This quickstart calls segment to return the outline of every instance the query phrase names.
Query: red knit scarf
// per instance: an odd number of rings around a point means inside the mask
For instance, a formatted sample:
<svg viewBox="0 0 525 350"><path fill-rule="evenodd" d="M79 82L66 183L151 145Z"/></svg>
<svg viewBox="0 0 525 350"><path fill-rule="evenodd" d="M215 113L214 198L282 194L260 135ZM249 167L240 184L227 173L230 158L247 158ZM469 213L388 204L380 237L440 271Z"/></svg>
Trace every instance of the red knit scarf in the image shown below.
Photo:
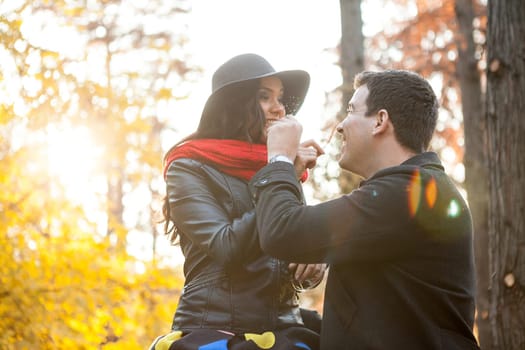
<svg viewBox="0 0 525 350"><path fill-rule="evenodd" d="M170 151L165 159L163 175L165 179L169 165L175 160L181 158L187 158L194 159L213 166L219 170L229 175L247 180L250 180L255 173L267 164L267 147L263 144L253 144L248 142L235 140L209 139L198 139L196 140L190 140L179 145ZM308 176L306 170L301 179L304 183Z"/></svg>

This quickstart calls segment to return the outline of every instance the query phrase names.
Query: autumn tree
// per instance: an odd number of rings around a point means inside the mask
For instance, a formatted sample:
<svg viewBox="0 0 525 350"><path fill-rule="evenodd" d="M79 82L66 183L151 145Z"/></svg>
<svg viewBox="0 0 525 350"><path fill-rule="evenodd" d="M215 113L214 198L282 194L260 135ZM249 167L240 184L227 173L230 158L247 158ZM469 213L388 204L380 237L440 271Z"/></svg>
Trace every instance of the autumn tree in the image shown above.
<svg viewBox="0 0 525 350"><path fill-rule="evenodd" d="M464 125L465 151L464 161L465 171L465 187L467 191L469 205L473 217L474 235L477 276L477 302L476 325L479 342L484 349L489 349L484 345L490 343L488 286L489 277L488 268L488 220L487 216L488 202L488 183L487 173L488 169L485 145L485 139L486 128L484 119L480 117L484 114L484 93L482 86L485 76L480 68L481 58L485 51L477 50L476 36L485 37L485 33L479 33L479 28L475 28L473 24L479 21L479 16L475 12L475 5L473 0L456 0L455 8L458 30L456 41L458 56L456 69L461 95L461 105Z"/></svg>
<svg viewBox="0 0 525 350"><path fill-rule="evenodd" d="M162 150L160 145L161 133L165 128L166 115L160 115L159 110L167 101L185 97L182 87L192 70L187 64L192 60L183 48L186 41L184 22L179 15L188 11L185 1L175 1L167 5L158 0L135 6L119 0L90 3L86 6L64 7L54 6L53 12L63 18L64 24L82 30L78 40L85 40L84 49L79 59L66 60L65 65L90 65L93 73L81 81L76 76L75 93L80 102L76 123L85 123L93 131L103 149L104 175L106 179L106 198L107 234L119 249L125 249L127 240L127 229L141 227L148 233L157 234L155 230L151 233L153 211L146 206L136 214L148 213L145 218L137 217L134 222L126 227L124 220L125 203L124 198L132 195L147 183L148 202L152 204L162 191L155 179L159 174L159 167ZM140 73L136 70L140 61ZM34 8L35 13L42 8ZM92 57L98 55L98 60Z"/></svg>
<svg viewBox="0 0 525 350"><path fill-rule="evenodd" d="M525 25L525 6L522 0L488 0L487 52L487 101L484 121L487 128L487 156L489 168L489 201L488 217L489 247L488 252L489 260L490 292L489 317L491 329L491 341L484 349L516 350L525 348L525 215L525 198L524 194L525 178L525 120L522 115L525 108Z"/></svg>
<svg viewBox="0 0 525 350"><path fill-rule="evenodd" d="M0 203L0 242L4 248L0 253L0 344L3 349L76 349L143 349L158 335L167 331L182 283L177 270L138 259L128 253L125 243L131 228L143 233L144 241L155 229L151 215L154 193L162 191L160 136L167 107L179 98L184 98L188 76L197 71L187 65L192 61L185 52L184 21L179 19L187 11L180 1L165 6L155 0L132 8L118 1L88 2L84 7L68 1L33 1L13 3L12 9L0 16ZM127 198L133 196L137 190L141 191L140 207L130 224L125 222ZM105 167L88 169L86 163L104 161ZM84 183L77 181L80 176L90 179ZM116 210L108 202L123 206Z"/></svg>
<svg viewBox="0 0 525 350"><path fill-rule="evenodd" d="M99 150L98 162L101 166L96 175L104 180L105 196L99 195L101 208L105 210L107 235L117 249L125 250L128 228L137 228L140 233L155 234L152 214L157 208L149 207L163 191L159 181L162 154L161 141L168 109L176 100L186 97L191 74L198 70L190 67L191 58L184 48L186 41L184 15L189 9L185 1L177 1L164 6L160 0L134 6L119 0L110 0L102 2L89 2L84 6L70 2L27 2L6 18L19 15L17 21L21 21L21 33L27 26L26 35L9 41L14 45L10 51L17 58L18 71L33 91L21 90L29 119L28 129L42 131L51 124L61 132L71 127L85 129ZM140 210L135 209L135 217L130 215L127 197L137 196L137 192L145 194ZM60 34L69 48L59 40L43 41L42 35L52 36ZM32 27L40 26L40 33ZM126 224L124 217L126 210L128 219Z"/></svg>

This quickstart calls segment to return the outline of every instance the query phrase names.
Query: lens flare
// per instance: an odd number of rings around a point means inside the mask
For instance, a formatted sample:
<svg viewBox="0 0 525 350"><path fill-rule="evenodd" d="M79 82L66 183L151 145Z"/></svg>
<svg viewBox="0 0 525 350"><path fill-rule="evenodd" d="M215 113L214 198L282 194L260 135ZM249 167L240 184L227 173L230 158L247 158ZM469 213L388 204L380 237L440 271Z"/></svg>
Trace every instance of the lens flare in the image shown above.
<svg viewBox="0 0 525 350"><path fill-rule="evenodd" d="M409 213L411 217L415 216L418 210L420 204L421 192L421 177L420 173L417 169L412 176L408 189L408 203Z"/></svg>
<svg viewBox="0 0 525 350"><path fill-rule="evenodd" d="M424 198L428 207L432 209L435 205L437 198L437 184L435 178L431 178L425 185L423 182L420 172L417 170L413 173L408 189L408 201L409 213L413 218L417 213L421 204L422 196L424 193Z"/></svg>
<svg viewBox="0 0 525 350"><path fill-rule="evenodd" d="M426 186L425 191L425 196L427 204L429 208L433 208L435 204L437 196L437 189L436 180L432 177Z"/></svg>
<svg viewBox="0 0 525 350"><path fill-rule="evenodd" d="M447 209L447 216L451 218L455 218L459 216L460 211L460 207L458 203L455 199L454 199L450 201L450 202Z"/></svg>

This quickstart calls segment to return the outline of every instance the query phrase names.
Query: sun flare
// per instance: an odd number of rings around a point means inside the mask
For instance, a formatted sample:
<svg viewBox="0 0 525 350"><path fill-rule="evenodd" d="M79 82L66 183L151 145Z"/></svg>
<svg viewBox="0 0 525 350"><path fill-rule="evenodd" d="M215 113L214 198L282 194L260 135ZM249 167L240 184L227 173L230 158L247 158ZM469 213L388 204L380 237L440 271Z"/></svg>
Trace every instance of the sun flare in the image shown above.
<svg viewBox="0 0 525 350"><path fill-rule="evenodd" d="M96 171L99 166L100 156L103 153L101 147L96 145L90 131L87 127L78 126L63 128L58 128L54 126L49 126L47 130L47 141L48 145L47 154L47 163L50 176L63 186L68 196L80 200L89 188Z"/></svg>

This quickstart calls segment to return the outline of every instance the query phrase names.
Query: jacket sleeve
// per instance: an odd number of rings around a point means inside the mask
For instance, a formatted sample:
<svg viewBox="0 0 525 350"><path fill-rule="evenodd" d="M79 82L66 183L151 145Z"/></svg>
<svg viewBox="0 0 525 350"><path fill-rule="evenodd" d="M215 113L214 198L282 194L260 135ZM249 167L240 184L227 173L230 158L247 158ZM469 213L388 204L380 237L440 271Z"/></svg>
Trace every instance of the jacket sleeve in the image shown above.
<svg viewBox="0 0 525 350"><path fill-rule="evenodd" d="M225 265L242 261L254 253L254 251L260 252L255 224L255 213L253 209L235 218L230 218L229 213L225 210L212 190L213 183L210 179L210 174L203 171L201 163L188 159L181 159L173 162L169 167L166 175L167 191L170 208L170 215L176 226L178 231L183 233L194 244L221 264Z"/></svg>
<svg viewBox="0 0 525 350"><path fill-rule="evenodd" d="M426 233L431 231L430 227L437 224L429 220L426 224L418 219L422 217L437 219L436 211L443 209L436 207L430 212L423 201L416 216L410 216L410 198L406 188L410 181L410 173L393 174L387 178L379 178L339 198L308 207L301 203L300 186L294 178L292 166L280 161L266 166L255 175L251 182L251 187L256 199L257 226L261 248L266 253L281 259L303 263L325 262L334 263L356 260L366 260L370 261L389 259L414 249Z"/></svg>

